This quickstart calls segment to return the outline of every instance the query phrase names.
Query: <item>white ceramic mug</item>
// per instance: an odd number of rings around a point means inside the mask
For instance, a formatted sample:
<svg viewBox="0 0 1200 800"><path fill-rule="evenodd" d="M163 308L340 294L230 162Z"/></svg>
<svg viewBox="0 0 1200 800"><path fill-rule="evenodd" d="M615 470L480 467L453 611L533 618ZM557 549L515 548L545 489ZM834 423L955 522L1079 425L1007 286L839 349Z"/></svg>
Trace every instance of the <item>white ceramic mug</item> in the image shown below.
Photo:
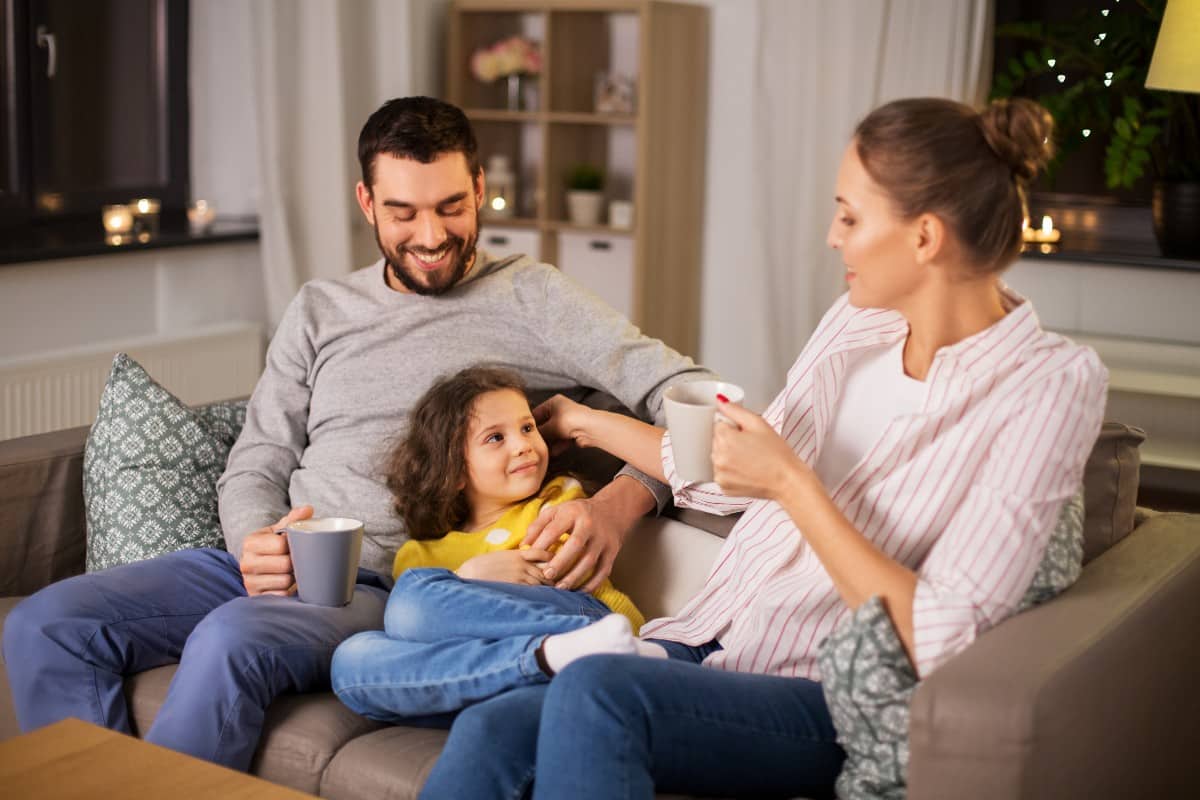
<svg viewBox="0 0 1200 800"><path fill-rule="evenodd" d="M302 602L328 606L344 606L352 601L355 586L364 530L362 522L356 519L332 517L296 521L287 526L286 532L299 598Z"/></svg>
<svg viewBox="0 0 1200 800"><path fill-rule="evenodd" d="M712 481L713 477L711 457L712 449L713 425L718 416L716 394L722 394L732 402L742 402L745 393L739 386L726 382L702 380L672 385L664 393L664 404L676 470L683 479L690 482Z"/></svg>

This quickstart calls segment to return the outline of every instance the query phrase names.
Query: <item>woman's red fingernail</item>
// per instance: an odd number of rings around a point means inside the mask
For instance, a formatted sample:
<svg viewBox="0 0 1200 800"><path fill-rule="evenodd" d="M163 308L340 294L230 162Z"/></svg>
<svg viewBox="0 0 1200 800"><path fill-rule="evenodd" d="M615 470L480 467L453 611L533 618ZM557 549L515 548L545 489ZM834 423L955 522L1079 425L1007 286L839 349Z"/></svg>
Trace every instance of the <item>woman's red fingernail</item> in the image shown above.
<svg viewBox="0 0 1200 800"><path fill-rule="evenodd" d="M721 393L717 393L716 397L719 402L724 403L728 403L729 401L728 397Z"/></svg>

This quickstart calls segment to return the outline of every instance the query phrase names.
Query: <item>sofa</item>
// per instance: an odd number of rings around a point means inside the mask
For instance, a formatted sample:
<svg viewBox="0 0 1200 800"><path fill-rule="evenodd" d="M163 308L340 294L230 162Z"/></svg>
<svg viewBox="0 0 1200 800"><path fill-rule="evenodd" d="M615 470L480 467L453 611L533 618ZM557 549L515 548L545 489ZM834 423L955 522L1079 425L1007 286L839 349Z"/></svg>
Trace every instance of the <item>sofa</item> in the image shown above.
<svg viewBox="0 0 1200 800"><path fill-rule="evenodd" d="M1200 786L1200 693L1194 683L1200 658L1200 516L1135 509L1138 435L1123 426L1106 424L1090 461L1086 482L1085 565L1080 580L1062 595L992 629L919 685L910 707L908 793L913 798L1017 798L1192 797ZM251 771L265 779L328 798L414 798L446 739L444 731L377 724L347 710L330 692L280 697L269 709L265 731ZM24 595L83 570L86 540L81 471L87 427L0 442L0 621ZM616 563L614 578L650 617L676 610L700 585L733 520L684 511L641 521ZM146 730L159 708L175 668L167 666L129 677L126 690L136 735ZM4 666L0 664L0 739L18 735Z"/></svg>

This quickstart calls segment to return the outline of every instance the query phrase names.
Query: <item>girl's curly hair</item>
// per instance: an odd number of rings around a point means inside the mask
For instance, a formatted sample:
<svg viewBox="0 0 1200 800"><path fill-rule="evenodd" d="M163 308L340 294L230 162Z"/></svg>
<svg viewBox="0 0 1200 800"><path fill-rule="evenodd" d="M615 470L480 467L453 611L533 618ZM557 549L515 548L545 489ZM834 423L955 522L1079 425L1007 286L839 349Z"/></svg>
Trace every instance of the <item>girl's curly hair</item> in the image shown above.
<svg viewBox="0 0 1200 800"><path fill-rule="evenodd" d="M407 432L392 450L385 467L386 483L394 497L394 508L403 521L409 538L421 540L437 539L464 523L469 515L464 487L467 476L465 451L472 410L478 397L491 391L512 390L525 395L526 387L520 376L510 370L487 366L475 366L437 380L417 402L409 418Z"/></svg>

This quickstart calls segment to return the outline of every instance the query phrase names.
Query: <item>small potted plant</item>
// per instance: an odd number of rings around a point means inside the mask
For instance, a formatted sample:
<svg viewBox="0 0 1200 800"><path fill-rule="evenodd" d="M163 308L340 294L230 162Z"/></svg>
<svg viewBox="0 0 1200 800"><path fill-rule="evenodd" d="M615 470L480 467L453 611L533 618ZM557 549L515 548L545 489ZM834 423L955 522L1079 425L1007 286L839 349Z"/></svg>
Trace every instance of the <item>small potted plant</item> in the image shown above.
<svg viewBox="0 0 1200 800"><path fill-rule="evenodd" d="M599 225L604 202L604 172L597 166L586 163L576 165L569 170L566 181L566 196L568 215L571 222L578 225Z"/></svg>

